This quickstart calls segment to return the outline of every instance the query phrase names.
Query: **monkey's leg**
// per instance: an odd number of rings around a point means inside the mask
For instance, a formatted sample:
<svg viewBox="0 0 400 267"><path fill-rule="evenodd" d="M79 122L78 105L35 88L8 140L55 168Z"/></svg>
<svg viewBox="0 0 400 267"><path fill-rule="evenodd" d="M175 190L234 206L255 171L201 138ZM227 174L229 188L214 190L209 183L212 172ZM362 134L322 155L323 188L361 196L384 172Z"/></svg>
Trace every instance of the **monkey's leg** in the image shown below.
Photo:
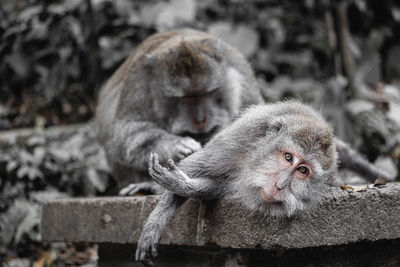
<svg viewBox="0 0 400 267"><path fill-rule="evenodd" d="M350 170L362 176L371 182L378 178L383 178L390 182L395 179L385 172L379 169L371 163L365 159L356 151L352 149L345 143L337 139L336 143L337 151L339 155L339 169L343 169L345 168Z"/></svg>
<svg viewBox="0 0 400 267"><path fill-rule="evenodd" d="M152 177L155 181L166 189L176 194L187 198L194 197L196 198L211 199L216 197L218 193L218 187L214 180L206 178L197 178L193 179L189 177L180 169L174 164L173 160L168 160L167 164L168 168L162 167L159 163L158 155L155 153L151 153L149 163L149 172Z"/></svg>
<svg viewBox="0 0 400 267"><path fill-rule="evenodd" d="M158 246L161 235L164 228L169 219L170 219L176 210L178 208L183 204L186 199L170 192L166 191L162 196L160 200L154 209L149 216L148 220L144 226L140 237L138 241L135 259L144 263L144 264L152 266L153 264L150 257L156 257L158 254Z"/></svg>
<svg viewBox="0 0 400 267"><path fill-rule="evenodd" d="M154 182L150 181L149 182L133 183L123 188L119 191L119 196L132 196L140 192L145 193L158 195L163 193L165 190L161 186Z"/></svg>

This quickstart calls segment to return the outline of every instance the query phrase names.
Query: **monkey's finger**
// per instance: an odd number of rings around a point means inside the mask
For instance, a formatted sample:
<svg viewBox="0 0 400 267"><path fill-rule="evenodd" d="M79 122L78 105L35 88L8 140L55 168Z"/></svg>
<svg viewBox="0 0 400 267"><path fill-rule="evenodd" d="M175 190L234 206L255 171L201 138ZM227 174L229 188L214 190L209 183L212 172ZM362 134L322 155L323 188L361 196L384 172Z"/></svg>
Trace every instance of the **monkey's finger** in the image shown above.
<svg viewBox="0 0 400 267"><path fill-rule="evenodd" d="M177 145L178 154L183 154L184 156L185 157L191 154L193 151L188 147L183 144L179 144L181 145Z"/></svg>
<svg viewBox="0 0 400 267"><path fill-rule="evenodd" d="M135 259L136 261L140 261L140 254L141 250L140 252L140 247L138 246L135 253Z"/></svg>
<svg viewBox="0 0 400 267"><path fill-rule="evenodd" d="M157 153L153 153L153 157L154 159L153 160L155 165L158 164L159 164L159 157Z"/></svg>
<svg viewBox="0 0 400 267"><path fill-rule="evenodd" d="M136 253L136 260L141 262L147 266L149 266L148 263L148 261L152 262L149 260L148 253L145 251L147 250L142 247L138 247Z"/></svg>
<svg viewBox="0 0 400 267"><path fill-rule="evenodd" d="M150 157L149 166L154 167L158 162L158 155L155 153L151 153Z"/></svg>
<svg viewBox="0 0 400 267"><path fill-rule="evenodd" d="M170 170L176 170L178 169L173 160L171 159L170 158L167 162L167 165Z"/></svg>
<svg viewBox="0 0 400 267"><path fill-rule="evenodd" d="M149 169L153 169L155 171L159 173L163 173L165 168L162 167L159 162L158 154L154 153L153 156L152 167L151 165Z"/></svg>
<svg viewBox="0 0 400 267"><path fill-rule="evenodd" d="M187 157L187 155L182 153L177 153L174 158L175 160L179 161Z"/></svg>
<svg viewBox="0 0 400 267"><path fill-rule="evenodd" d="M127 196L133 196L137 194L142 188L138 187L134 187L136 188L132 188L132 190L127 193Z"/></svg>
<svg viewBox="0 0 400 267"><path fill-rule="evenodd" d="M143 261L142 261L145 266L152 266L150 267L154 266L154 264L151 260L147 258L148 259L146 259Z"/></svg>
<svg viewBox="0 0 400 267"><path fill-rule="evenodd" d="M129 184L129 185L125 187L119 191L119 196L130 196L129 192L131 192L136 186L136 184Z"/></svg>
<svg viewBox="0 0 400 267"><path fill-rule="evenodd" d="M149 162L151 162L152 161L154 156L153 157L153 152L150 152L149 158Z"/></svg>
<svg viewBox="0 0 400 267"><path fill-rule="evenodd" d="M141 262L145 260L144 254L145 256L145 254L142 247L138 246L136 251L135 260L137 261L141 261Z"/></svg>
<svg viewBox="0 0 400 267"><path fill-rule="evenodd" d="M154 162L154 154L152 153L150 153L148 165L150 170L150 168L153 168Z"/></svg>
<svg viewBox="0 0 400 267"><path fill-rule="evenodd" d="M184 145L182 150L181 148L181 151L185 151L184 152L186 155L187 156L193 153L198 150L197 148L192 146Z"/></svg>
<svg viewBox="0 0 400 267"><path fill-rule="evenodd" d="M157 257L158 255L158 246L155 244L153 244L152 247L152 255L153 257Z"/></svg>

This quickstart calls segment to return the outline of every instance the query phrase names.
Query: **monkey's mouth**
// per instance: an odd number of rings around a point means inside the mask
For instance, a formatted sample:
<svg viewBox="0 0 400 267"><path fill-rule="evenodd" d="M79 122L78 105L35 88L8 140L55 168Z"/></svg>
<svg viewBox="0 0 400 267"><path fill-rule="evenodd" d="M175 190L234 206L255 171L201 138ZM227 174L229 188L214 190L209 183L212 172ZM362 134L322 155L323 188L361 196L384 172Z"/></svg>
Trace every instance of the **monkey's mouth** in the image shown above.
<svg viewBox="0 0 400 267"><path fill-rule="evenodd" d="M262 198L266 201L271 203L276 202L280 202L282 201L278 199L277 200L276 195L275 196L268 193L262 188L260 188L260 193Z"/></svg>

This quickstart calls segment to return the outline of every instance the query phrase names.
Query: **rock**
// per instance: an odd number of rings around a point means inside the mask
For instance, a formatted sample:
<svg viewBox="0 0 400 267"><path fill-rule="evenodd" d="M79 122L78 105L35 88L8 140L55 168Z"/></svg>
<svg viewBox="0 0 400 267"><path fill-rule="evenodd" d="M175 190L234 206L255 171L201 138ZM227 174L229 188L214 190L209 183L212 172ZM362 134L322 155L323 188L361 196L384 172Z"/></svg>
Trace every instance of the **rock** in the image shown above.
<svg viewBox="0 0 400 267"><path fill-rule="evenodd" d="M393 183L377 188L368 188L362 192L349 192L337 188L333 188L319 209L305 212L288 220L282 220L254 215L246 208L237 203L227 200L203 202L191 199L178 209L162 235L160 245L160 254L155 262L156 266L290 266L295 262L301 266L337 266L396 265L400 264L398 249L400 242L400 183ZM70 242L93 242L99 244L99 266L143 266L134 260L134 251L144 223L159 199L159 195L146 197L126 197L55 200L43 205L42 228L43 240L51 242L59 241Z"/></svg>
<svg viewBox="0 0 400 267"><path fill-rule="evenodd" d="M286 221L270 218L257 218L246 208L234 202L226 200L202 202L190 199L177 212L164 233L161 240L161 245L188 246L202 247L211 244L220 248L253 249L296 249L308 247L330 246L363 241L374 241L384 239L400 239L400 183L393 183L378 189L371 189L364 192L350 193L334 187L321 207L313 211L306 211L298 216ZM128 243L135 244L139 237L143 224L160 197L154 196L143 197L71 199L51 201L43 206L42 233L44 241L85 242L108 242L122 244ZM104 217L107 213L108 223L104 223Z"/></svg>

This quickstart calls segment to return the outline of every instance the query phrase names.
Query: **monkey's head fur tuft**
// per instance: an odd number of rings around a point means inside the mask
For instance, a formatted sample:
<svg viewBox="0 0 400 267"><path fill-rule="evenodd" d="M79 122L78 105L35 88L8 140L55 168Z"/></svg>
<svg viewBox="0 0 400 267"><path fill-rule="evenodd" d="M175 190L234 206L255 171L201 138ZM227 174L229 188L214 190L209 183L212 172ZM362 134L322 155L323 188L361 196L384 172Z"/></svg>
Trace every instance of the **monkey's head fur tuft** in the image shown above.
<svg viewBox="0 0 400 267"><path fill-rule="evenodd" d="M253 123L252 127L257 127L257 135L246 137L251 139L251 145L246 148L242 147L241 165L232 178L232 185L230 194L236 199L240 200L252 210L258 211L266 215L282 218L292 216L301 210L305 209L309 210L317 207L326 193L329 184L337 173L337 159L334 134L330 125L322 118L320 114L304 104L293 101L288 101L270 105L251 107L236 123L241 124L240 120L248 120L251 116Z"/></svg>
<svg viewBox="0 0 400 267"><path fill-rule="evenodd" d="M188 79L193 80L200 76L203 77L209 77L218 67L221 60L220 52L216 44L216 40L209 38L200 38L192 39L188 38L187 40L183 38L179 43L172 46L167 46L156 54L156 62L155 66L160 69L166 70L165 77L169 79L174 86L181 86L182 79ZM200 90L201 88L196 88Z"/></svg>

